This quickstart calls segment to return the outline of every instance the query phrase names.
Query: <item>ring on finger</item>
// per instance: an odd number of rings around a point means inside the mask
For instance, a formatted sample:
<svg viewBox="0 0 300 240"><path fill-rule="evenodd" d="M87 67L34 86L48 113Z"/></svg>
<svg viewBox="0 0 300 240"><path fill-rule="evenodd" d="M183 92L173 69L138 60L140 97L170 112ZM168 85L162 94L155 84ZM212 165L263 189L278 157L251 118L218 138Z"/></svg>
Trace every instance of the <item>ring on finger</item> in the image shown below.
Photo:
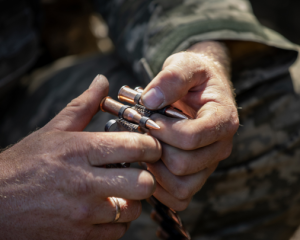
<svg viewBox="0 0 300 240"><path fill-rule="evenodd" d="M111 222L117 222L119 220L121 213L119 201L118 199L114 197L110 197L110 198L112 201L113 202L114 202L116 209L116 214L114 220Z"/></svg>

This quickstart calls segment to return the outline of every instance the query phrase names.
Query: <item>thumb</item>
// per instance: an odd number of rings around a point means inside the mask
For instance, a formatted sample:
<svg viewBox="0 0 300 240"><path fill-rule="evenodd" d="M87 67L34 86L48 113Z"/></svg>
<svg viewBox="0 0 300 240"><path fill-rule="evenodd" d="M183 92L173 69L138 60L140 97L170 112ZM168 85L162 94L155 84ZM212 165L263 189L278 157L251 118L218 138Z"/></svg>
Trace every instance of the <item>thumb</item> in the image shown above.
<svg viewBox="0 0 300 240"><path fill-rule="evenodd" d="M159 109L171 104L177 101L187 94L190 89L202 83L204 79L201 64L197 55L192 53L186 52L181 52L183 53L178 53L171 56L166 60L162 70L151 82L145 89L141 97L143 105L149 109Z"/></svg>
<svg viewBox="0 0 300 240"><path fill-rule="evenodd" d="M85 128L92 118L99 110L99 105L101 101L104 97L108 95L109 84L105 76L101 75L97 75L91 84L88 90L87 90L82 94L78 97L74 99L54 118L44 127L47 129L57 129L63 131L81 131Z"/></svg>

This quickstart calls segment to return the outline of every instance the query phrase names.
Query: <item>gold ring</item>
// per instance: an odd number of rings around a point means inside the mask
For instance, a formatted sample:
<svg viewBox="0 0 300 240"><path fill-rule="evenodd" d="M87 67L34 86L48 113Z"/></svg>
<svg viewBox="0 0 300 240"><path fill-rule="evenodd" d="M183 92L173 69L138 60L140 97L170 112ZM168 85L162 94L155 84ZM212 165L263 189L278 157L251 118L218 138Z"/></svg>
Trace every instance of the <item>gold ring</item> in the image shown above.
<svg viewBox="0 0 300 240"><path fill-rule="evenodd" d="M118 199L114 197L110 197L110 199L114 202L116 209L116 214L114 220L111 222L117 222L119 219L121 214L120 205Z"/></svg>

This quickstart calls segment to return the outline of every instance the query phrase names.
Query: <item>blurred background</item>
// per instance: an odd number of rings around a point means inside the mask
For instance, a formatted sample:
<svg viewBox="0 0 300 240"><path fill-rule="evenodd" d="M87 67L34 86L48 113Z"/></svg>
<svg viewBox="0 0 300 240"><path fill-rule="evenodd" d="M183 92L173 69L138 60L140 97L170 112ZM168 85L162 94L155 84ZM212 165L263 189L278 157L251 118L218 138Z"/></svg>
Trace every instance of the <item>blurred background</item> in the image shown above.
<svg viewBox="0 0 300 240"><path fill-rule="evenodd" d="M42 0L41 3L42 8L41 23L39 27L41 32L40 50L38 59L35 64L28 72L29 74L36 69L40 68L60 59L70 56L82 57L96 53L107 53L113 51L114 47L108 36L108 28L100 15L94 12L90 1L82 0ZM300 33L298 24L300 21L300 15L298 11L300 8L300 0L250 0L255 14L262 24L280 33L294 43L300 44ZM14 91L13 95L18 96L18 91L28 84L28 79L25 75L17 89L14 85ZM0 110L7 105L0 102ZM0 91L0 99L4 93Z"/></svg>
<svg viewBox="0 0 300 240"><path fill-rule="evenodd" d="M71 55L83 55L90 54L94 52L100 52L105 53L113 50L113 45L108 36L108 30L102 19L98 14L94 13L90 2L85 0L43 0L42 5L44 13L43 19L44 23L42 30L42 50L39 64L44 64L55 60L59 58ZM299 28L300 16L299 12L300 6L300 0L250 0L255 14L262 24L280 33L294 43L300 44L300 33Z"/></svg>
<svg viewBox="0 0 300 240"><path fill-rule="evenodd" d="M32 92L42 83L42 79L46 79L51 73L56 72L71 65L75 62L88 56L113 52L114 46L108 35L108 28L100 15L93 11L91 1L83 0L42 0L39 6L35 6L36 13L42 12L38 17L37 24L40 31L40 48L38 53L38 57L33 66L19 79L0 89L0 125L2 122L1 115L3 116L12 110L17 108L19 103L25 98L28 91ZM299 29L300 15L298 12L300 8L300 0L250 0L255 14L262 24L280 33L288 39L293 42L300 45L300 33ZM4 135L0 140L0 148L6 147L7 141L2 142ZM38 11L40 6L43 11Z"/></svg>
<svg viewBox="0 0 300 240"><path fill-rule="evenodd" d="M108 29L100 15L94 12L90 2L85 0L43 0L42 3L43 14L42 19L43 25L41 29L42 38L41 43L41 50L39 59L33 69L52 62L60 58L72 55L77 55L82 56L98 52L105 53L113 51L114 46L108 36ZM280 33L294 43L300 44L300 33L299 28L300 16L299 12L300 6L300 0L250 0L255 14L262 24Z"/></svg>

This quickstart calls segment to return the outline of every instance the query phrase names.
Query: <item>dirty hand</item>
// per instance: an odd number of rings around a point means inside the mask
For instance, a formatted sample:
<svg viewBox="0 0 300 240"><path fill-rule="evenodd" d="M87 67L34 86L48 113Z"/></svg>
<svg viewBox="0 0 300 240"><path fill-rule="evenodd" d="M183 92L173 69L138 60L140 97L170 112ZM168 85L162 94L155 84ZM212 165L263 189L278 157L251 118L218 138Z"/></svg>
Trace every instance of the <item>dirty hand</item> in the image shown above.
<svg viewBox="0 0 300 240"><path fill-rule="evenodd" d="M161 71L145 89L141 98L144 105L150 109L158 109L171 104L193 117L195 119L181 120L167 117L157 114L151 118L162 128L158 130L151 130L151 135L160 140L162 145L162 160L152 164L148 164L148 170L153 173L157 181L157 186L154 196L168 206L176 210L182 210L187 207L192 197L203 185L209 176L216 168L219 162L230 155L232 147L232 139L239 126L239 120L229 76L229 59L226 52L226 47L220 43L214 42L203 42L194 45L187 51L172 55L166 60Z"/></svg>
<svg viewBox="0 0 300 240"><path fill-rule="evenodd" d="M0 225L1 239L51 239L55 240L70 239L78 240L97 239L119 239L126 231L130 222L138 217L141 211L140 199L144 199L152 195L155 189L155 181L152 175L146 171L128 168L124 169L110 169L103 167L107 164L125 162L142 161L153 163L161 158L161 147L158 141L150 136L133 133L99 133L81 132L99 109L99 102L108 94L108 82L104 76L97 76L88 90L75 99L50 122L44 127L30 135L15 145L0 154ZM113 222L116 216L116 208L115 203L110 197L118 197L121 211L120 217L117 222Z"/></svg>

